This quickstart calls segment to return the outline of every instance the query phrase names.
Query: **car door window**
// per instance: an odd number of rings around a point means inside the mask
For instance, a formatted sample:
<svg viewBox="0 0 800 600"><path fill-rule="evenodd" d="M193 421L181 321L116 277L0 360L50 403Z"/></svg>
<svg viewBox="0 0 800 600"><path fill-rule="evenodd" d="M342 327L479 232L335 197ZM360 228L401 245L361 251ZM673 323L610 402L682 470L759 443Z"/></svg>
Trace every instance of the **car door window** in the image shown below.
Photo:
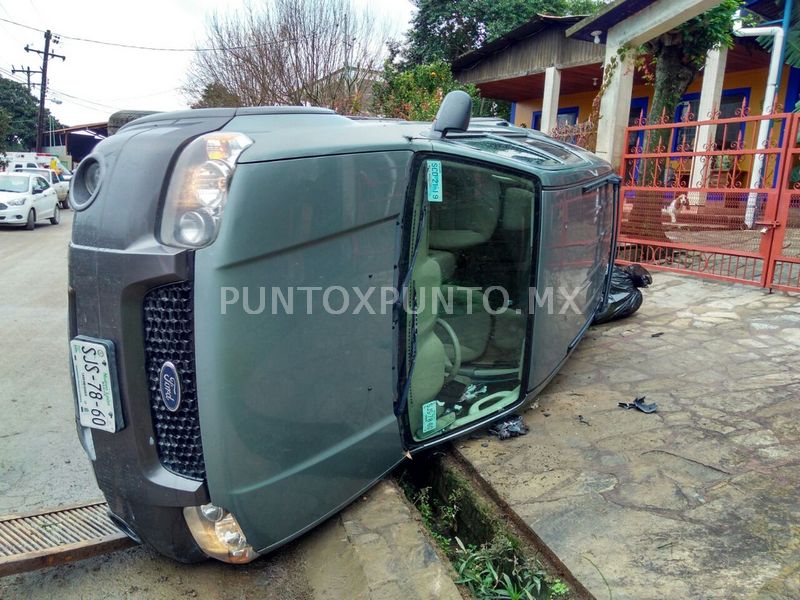
<svg viewBox="0 0 800 600"><path fill-rule="evenodd" d="M50 187L46 180L40 177L37 177L34 185L34 189L39 192L44 192Z"/></svg>
<svg viewBox="0 0 800 600"><path fill-rule="evenodd" d="M487 166L431 158L422 164L415 184L415 224L409 240L410 283L404 308L406 314L404 388L408 430L414 444L427 442L486 419L520 402L525 394L522 378L529 312L534 197L537 189L532 179Z"/></svg>

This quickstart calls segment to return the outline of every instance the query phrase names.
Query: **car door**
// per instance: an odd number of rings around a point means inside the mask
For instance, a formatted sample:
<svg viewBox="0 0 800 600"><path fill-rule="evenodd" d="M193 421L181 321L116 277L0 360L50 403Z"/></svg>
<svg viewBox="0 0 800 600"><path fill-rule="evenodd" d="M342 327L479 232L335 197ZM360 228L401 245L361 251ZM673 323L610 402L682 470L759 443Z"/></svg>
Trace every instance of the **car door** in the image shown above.
<svg viewBox="0 0 800 600"><path fill-rule="evenodd" d="M41 196L42 196L42 211L41 215L48 218L52 217L56 209L56 204L58 204L58 195L55 188L42 176L42 182L44 186Z"/></svg>
<svg viewBox="0 0 800 600"><path fill-rule="evenodd" d="M534 266L532 249L534 243L540 185L534 176L485 162L444 155L426 157L417 163L409 198L413 198L414 206L404 254L406 260L404 298L397 321L400 331L398 398L396 410L405 447L413 451L435 445L485 425L518 408L527 399L531 312L530 291ZM500 153L511 151L533 161L527 150L495 139L491 148L481 146L482 140L470 145Z"/></svg>
<svg viewBox="0 0 800 600"><path fill-rule="evenodd" d="M47 182L40 176L37 175L32 177L31 191L32 193L32 204L35 211L37 220L41 219L46 217L47 207L48 201L44 193L48 186Z"/></svg>

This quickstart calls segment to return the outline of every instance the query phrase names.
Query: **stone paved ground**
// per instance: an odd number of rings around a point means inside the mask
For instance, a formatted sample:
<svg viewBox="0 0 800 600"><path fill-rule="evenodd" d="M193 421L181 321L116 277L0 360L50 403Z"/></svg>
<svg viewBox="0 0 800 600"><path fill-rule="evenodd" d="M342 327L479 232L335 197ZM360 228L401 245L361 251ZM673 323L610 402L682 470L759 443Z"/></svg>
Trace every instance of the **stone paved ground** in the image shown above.
<svg viewBox="0 0 800 600"><path fill-rule="evenodd" d="M599 599L712 598L800 598L800 361L800 297L658 272L639 313L630 319L590 329L570 361L540 397L539 406L526 413L530 434L510 441L470 440L455 445L461 454ZM638 394L658 403L658 414L618 409L618 401L632 401Z"/></svg>

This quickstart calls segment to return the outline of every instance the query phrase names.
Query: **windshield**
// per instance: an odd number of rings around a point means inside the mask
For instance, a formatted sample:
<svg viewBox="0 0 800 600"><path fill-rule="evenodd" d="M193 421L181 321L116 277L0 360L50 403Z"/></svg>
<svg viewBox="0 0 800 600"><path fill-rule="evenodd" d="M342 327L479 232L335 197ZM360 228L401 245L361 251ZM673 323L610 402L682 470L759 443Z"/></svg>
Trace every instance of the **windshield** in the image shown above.
<svg viewBox="0 0 800 600"><path fill-rule="evenodd" d="M28 191L28 183L29 179L27 176L11 175L0 175L0 192L12 192L23 193Z"/></svg>

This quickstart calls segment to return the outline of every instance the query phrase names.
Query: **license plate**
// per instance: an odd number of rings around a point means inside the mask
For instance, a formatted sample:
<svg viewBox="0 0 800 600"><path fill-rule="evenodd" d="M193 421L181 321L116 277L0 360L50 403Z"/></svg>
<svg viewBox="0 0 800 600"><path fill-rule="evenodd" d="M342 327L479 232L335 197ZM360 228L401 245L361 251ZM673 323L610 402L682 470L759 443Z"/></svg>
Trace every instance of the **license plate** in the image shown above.
<svg viewBox="0 0 800 600"><path fill-rule="evenodd" d="M112 341L78 337L70 341L71 356L77 395L77 408L80 422L82 426L113 432L119 430L118 405L115 396L117 387L115 377L114 349Z"/></svg>

